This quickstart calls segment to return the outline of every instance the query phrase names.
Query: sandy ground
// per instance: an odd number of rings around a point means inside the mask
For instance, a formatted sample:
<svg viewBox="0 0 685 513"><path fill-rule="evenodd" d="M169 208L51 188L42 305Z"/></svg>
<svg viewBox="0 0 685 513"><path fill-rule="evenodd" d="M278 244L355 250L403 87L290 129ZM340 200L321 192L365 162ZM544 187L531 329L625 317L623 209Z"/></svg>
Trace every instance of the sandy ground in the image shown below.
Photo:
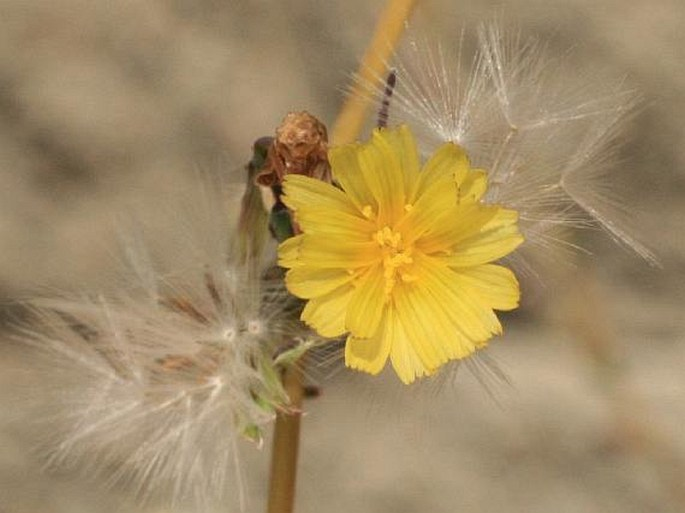
<svg viewBox="0 0 685 513"><path fill-rule="evenodd" d="M678 0L633 1L560 1L514 0L505 2L427 2L437 30L447 33L498 13L517 20L523 30L550 39L552 50L562 54L571 46L577 58L629 79L646 99L629 135L629 207L647 242L658 252L664 269L655 269L598 238L594 260L549 281L545 289L530 285L531 300L490 352L510 376L512 386L497 387L495 402L465 369L436 395L422 390L406 395L389 374L378 380L341 373L325 385L323 396L309 404L304 426L298 506L299 512L499 512L624 513L685 511L685 379L682 371L685 360L685 239L683 235L685 176L685 4ZM363 50L382 2L168 1L2 0L0 8L0 296L6 302L39 284L97 286L106 252L104 222L129 199L151 197L184 185L198 166L236 168L248 158L252 140L271 132L288 110L306 109L332 121L343 97L340 92ZM116 511L120 497L64 475L43 475L19 432L0 433L0 513L67 513ZM263 511L268 451L247 451L250 511ZM12 394L13 355L0 351L0 400Z"/></svg>

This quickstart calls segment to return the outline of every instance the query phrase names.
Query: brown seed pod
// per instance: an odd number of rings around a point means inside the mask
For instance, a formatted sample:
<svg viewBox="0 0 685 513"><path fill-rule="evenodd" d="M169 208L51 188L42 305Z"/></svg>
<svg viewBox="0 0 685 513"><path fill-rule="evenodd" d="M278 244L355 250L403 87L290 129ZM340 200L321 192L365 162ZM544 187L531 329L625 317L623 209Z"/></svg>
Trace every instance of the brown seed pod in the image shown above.
<svg viewBox="0 0 685 513"><path fill-rule="evenodd" d="M280 184L286 174L299 174L330 182L331 178L330 166L327 157L328 136L326 126L308 112L290 112L276 130L276 137L269 149L264 168L256 175L256 184L269 187Z"/></svg>

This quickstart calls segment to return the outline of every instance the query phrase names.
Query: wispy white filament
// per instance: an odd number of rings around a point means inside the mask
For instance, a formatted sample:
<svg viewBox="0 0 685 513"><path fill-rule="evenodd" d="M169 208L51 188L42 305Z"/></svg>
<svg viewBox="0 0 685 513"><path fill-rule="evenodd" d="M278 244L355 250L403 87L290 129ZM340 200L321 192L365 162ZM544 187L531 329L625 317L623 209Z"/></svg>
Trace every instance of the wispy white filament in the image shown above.
<svg viewBox="0 0 685 513"><path fill-rule="evenodd" d="M422 150L427 154L444 141L456 142L467 150L473 164L488 171L490 187L485 200L501 204L519 211L521 229L526 239L522 252L537 257L551 247L574 247L566 229L601 227L618 241L652 263L656 262L654 255L632 235L628 227L630 216L620 201L619 186L624 179L617 168L618 143L625 121L635 112L636 94L619 84L609 86L595 75L575 69L565 58L551 58L545 46L536 39L523 37L519 32L505 32L500 24L480 25L472 52L464 32L456 51L412 33L392 64L397 71L397 83L391 107L391 123L408 122L418 134ZM380 80L372 87L380 97L383 88Z"/></svg>
<svg viewBox="0 0 685 513"><path fill-rule="evenodd" d="M243 503L239 446L245 438L259 443L259 430L273 419L275 410L288 404L273 363L277 345L284 334L295 335L285 310L290 304L279 281L264 282L259 265L240 263L235 250L231 207L240 197L231 197L221 182L198 176L197 186L172 199L155 224L140 223L138 231L124 231L125 268L109 291L99 295L69 296L27 302L28 318L17 330L16 339L32 349L27 363L39 387L35 392L37 399L39 449L50 467L74 467L90 476L96 475L113 486L126 488L143 500L160 501L174 507L189 504L200 512L215 504Z"/></svg>

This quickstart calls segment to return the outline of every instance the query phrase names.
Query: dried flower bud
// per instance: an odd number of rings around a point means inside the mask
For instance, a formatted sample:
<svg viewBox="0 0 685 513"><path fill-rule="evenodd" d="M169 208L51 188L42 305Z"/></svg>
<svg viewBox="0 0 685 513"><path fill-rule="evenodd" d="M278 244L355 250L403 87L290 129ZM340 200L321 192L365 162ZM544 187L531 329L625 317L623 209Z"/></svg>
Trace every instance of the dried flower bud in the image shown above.
<svg viewBox="0 0 685 513"><path fill-rule="evenodd" d="M281 183L286 174L300 174L330 182L331 178L330 167L327 157L327 147L328 139L326 127L317 118L306 112L292 112L287 115L276 131L276 137L269 149L265 165L255 179L258 184L264 186L273 186Z"/></svg>

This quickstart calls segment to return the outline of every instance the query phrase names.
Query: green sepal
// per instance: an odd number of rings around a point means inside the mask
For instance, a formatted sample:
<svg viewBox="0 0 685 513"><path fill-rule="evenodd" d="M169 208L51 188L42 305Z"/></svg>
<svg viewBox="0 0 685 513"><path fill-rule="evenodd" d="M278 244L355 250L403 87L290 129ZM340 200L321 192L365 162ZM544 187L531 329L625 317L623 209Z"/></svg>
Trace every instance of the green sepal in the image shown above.
<svg viewBox="0 0 685 513"><path fill-rule="evenodd" d="M279 243L295 235L289 211L281 204L277 203L271 211L269 218L269 226L274 237Z"/></svg>
<svg viewBox="0 0 685 513"><path fill-rule="evenodd" d="M260 365L260 373L266 384L268 391L272 392L274 396L279 396L279 401L286 397L285 393L283 390L280 373L276 369L272 362L262 362ZM273 412L274 410L274 400L264 399L260 394L255 394L255 402L266 411Z"/></svg>
<svg viewBox="0 0 685 513"><path fill-rule="evenodd" d="M245 438L254 443L260 448L263 444L263 435L262 431L258 425L250 424L244 428L242 434Z"/></svg>
<svg viewBox="0 0 685 513"><path fill-rule="evenodd" d="M305 353L318 343L313 340L307 340L297 344L280 353L274 360L274 365L282 367L295 364Z"/></svg>
<svg viewBox="0 0 685 513"><path fill-rule="evenodd" d="M272 138L265 137L257 140L254 144L252 158L246 167L247 175L246 185L241 204L241 209L238 228L241 258L245 261L252 257L259 257L266 243L269 220L268 215L263 203L259 186L255 182L255 178L264 165Z"/></svg>

